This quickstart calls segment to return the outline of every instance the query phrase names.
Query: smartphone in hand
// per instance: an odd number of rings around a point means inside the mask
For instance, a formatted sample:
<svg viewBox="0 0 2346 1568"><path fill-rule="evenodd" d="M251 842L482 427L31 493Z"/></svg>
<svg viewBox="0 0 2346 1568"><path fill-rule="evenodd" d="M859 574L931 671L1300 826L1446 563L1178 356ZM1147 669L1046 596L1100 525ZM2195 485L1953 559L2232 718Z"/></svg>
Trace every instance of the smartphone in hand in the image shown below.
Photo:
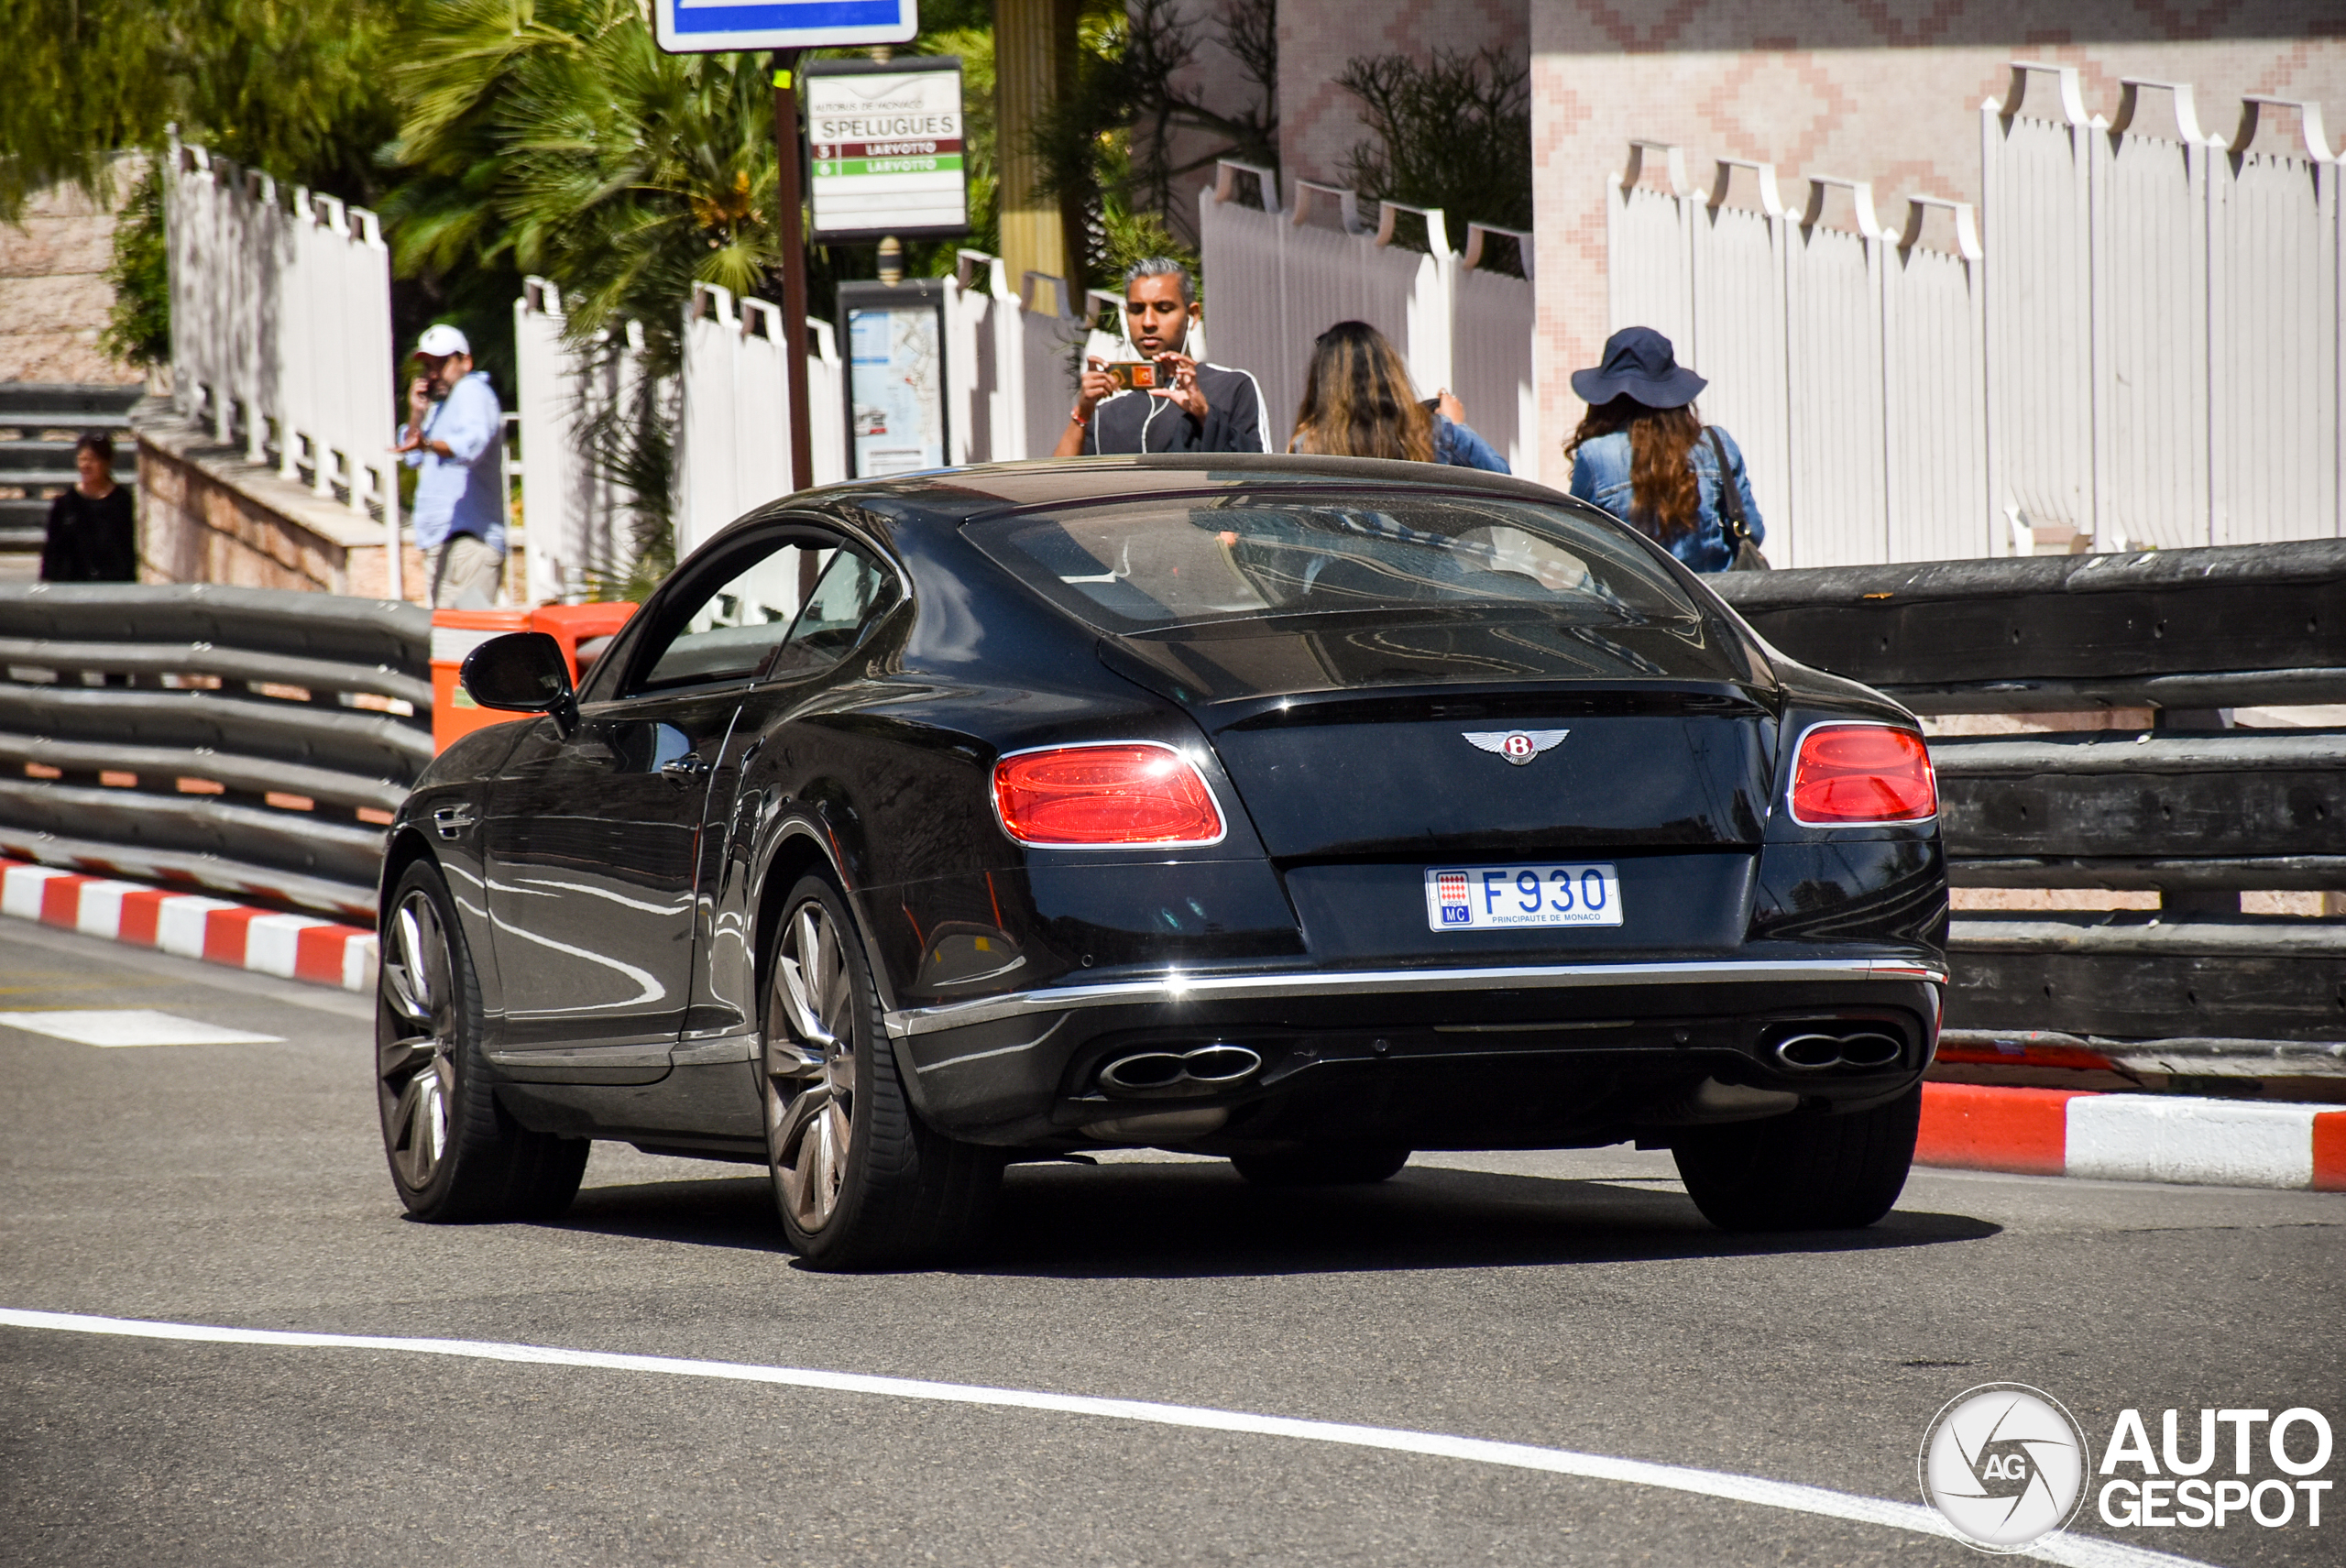
<svg viewBox="0 0 2346 1568"><path fill-rule="evenodd" d="M1160 378L1160 368L1154 360L1108 362L1100 368L1120 390L1150 390L1165 384Z"/></svg>

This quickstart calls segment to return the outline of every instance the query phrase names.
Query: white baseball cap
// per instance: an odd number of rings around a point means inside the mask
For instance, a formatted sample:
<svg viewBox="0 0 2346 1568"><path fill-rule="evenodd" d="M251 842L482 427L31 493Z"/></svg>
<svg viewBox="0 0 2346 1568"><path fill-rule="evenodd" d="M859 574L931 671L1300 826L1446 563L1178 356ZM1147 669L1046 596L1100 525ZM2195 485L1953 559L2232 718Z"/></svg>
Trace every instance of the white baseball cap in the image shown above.
<svg viewBox="0 0 2346 1568"><path fill-rule="evenodd" d="M460 329L445 323L437 323L427 328L419 337L416 353L421 356L442 357L455 355L469 355L469 342Z"/></svg>

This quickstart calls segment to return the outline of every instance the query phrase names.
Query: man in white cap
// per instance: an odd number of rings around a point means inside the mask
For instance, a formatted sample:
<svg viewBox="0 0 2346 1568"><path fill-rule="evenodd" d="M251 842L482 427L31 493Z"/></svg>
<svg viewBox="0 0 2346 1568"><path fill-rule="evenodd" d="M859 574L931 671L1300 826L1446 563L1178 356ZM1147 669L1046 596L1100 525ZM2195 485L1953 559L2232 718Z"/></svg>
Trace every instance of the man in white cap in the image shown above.
<svg viewBox="0 0 2346 1568"><path fill-rule="evenodd" d="M486 372L475 371L467 340L458 328L443 323L425 329L415 350L422 371L408 389L410 416L394 450L421 471L411 512L417 543L426 560L430 604L434 608L485 609L494 605L505 552L506 522L501 465L502 410Z"/></svg>

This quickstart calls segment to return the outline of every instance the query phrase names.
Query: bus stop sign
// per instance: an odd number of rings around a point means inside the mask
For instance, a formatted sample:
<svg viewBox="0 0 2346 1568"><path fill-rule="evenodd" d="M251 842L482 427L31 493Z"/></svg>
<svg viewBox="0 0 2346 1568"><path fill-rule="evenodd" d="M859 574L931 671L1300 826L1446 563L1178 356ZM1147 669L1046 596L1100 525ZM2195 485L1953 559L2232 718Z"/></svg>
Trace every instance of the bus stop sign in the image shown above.
<svg viewBox="0 0 2346 1568"><path fill-rule="evenodd" d="M654 0L655 38L660 49L670 53L770 50L900 43L911 41L918 31L916 0Z"/></svg>

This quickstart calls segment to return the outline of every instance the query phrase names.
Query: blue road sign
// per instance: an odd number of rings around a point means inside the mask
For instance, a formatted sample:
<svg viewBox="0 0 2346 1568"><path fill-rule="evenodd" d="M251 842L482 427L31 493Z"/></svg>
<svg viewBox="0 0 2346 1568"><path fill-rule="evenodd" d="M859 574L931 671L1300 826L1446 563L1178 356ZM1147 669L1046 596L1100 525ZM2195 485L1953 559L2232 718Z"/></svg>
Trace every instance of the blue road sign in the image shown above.
<svg viewBox="0 0 2346 1568"><path fill-rule="evenodd" d="M917 0L654 0L655 36L660 48L669 52L706 52L855 46L911 41L917 32Z"/></svg>

